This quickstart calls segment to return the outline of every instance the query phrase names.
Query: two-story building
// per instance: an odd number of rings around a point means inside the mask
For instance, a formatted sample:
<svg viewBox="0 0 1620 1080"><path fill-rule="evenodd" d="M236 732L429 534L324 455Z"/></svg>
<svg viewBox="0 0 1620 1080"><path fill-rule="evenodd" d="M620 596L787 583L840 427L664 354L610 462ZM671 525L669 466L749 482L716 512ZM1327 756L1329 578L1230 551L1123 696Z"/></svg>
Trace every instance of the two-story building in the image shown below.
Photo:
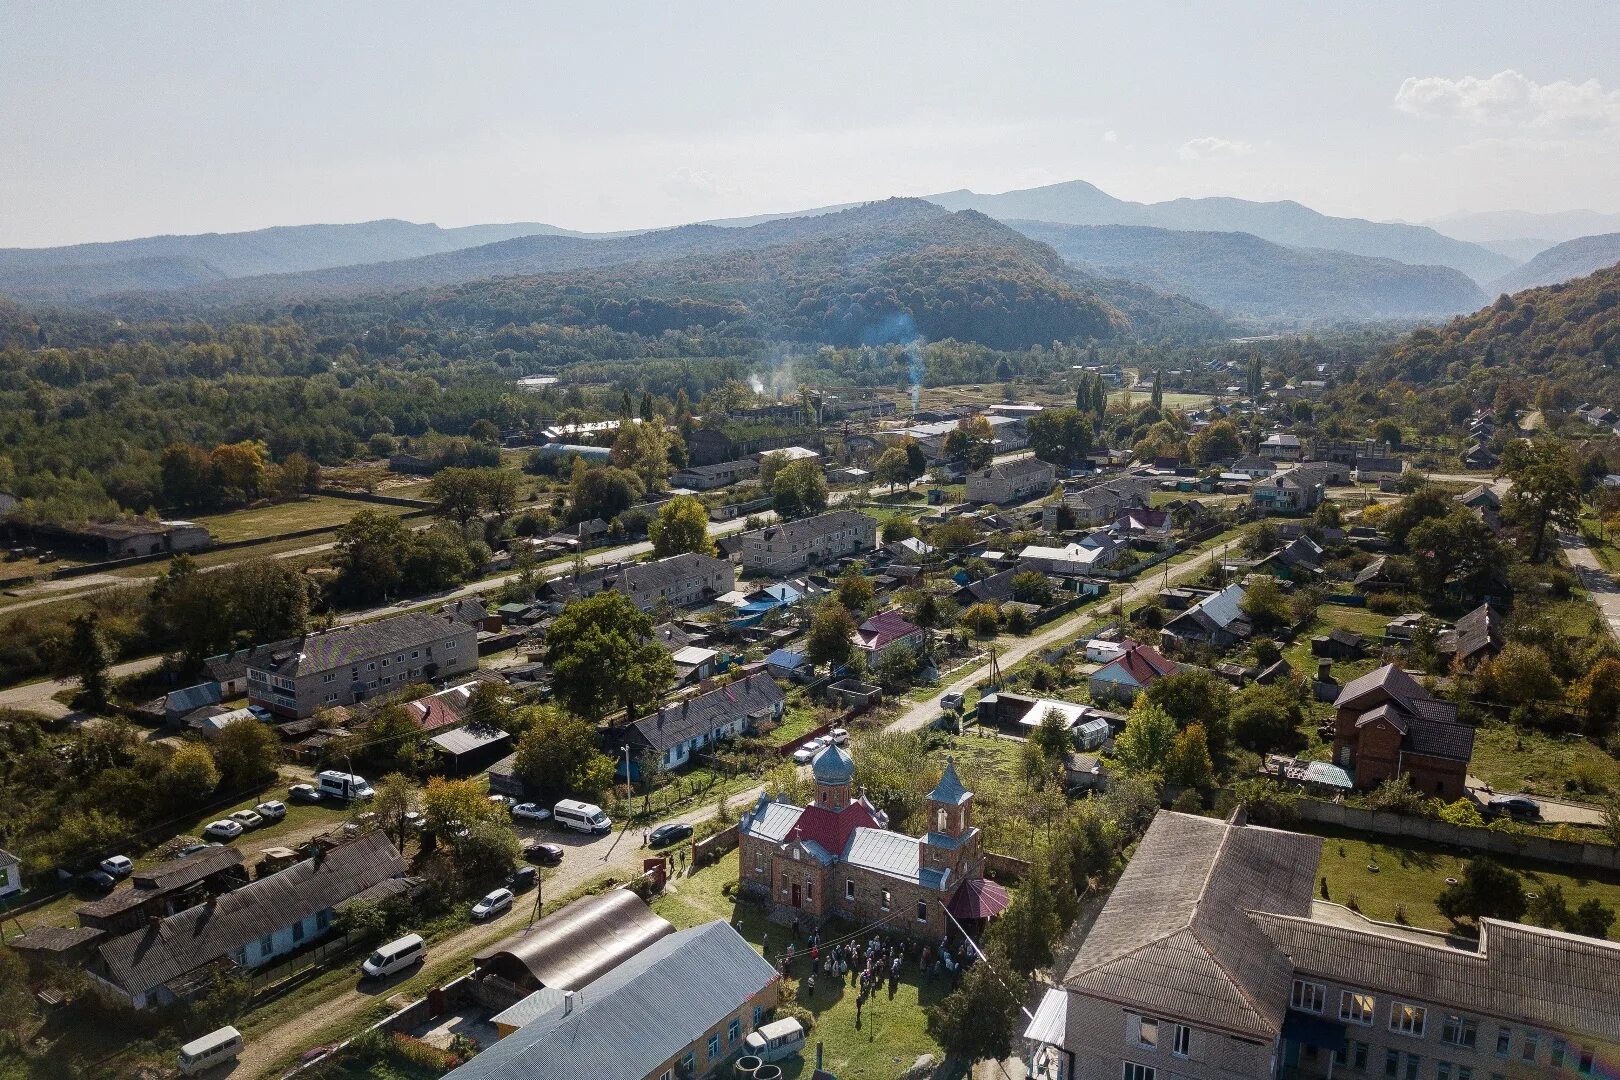
<svg viewBox="0 0 1620 1080"><path fill-rule="evenodd" d="M1450 802L1467 795L1466 777L1475 738L1475 728L1459 721L1456 704L1433 697L1418 680L1394 664L1387 664L1344 685L1334 702L1334 762L1351 774L1356 788L1366 790L1397 777L1406 777L1421 793Z"/></svg>
<svg viewBox="0 0 1620 1080"><path fill-rule="evenodd" d="M1254 506L1267 512L1293 514L1313 512L1326 496L1326 488L1342 468L1331 463L1319 462L1306 462L1255 482L1251 491L1251 501Z"/></svg>
<svg viewBox="0 0 1620 1080"><path fill-rule="evenodd" d="M303 719L324 708L351 705L378 693L386 694L410 684L460 674L478 667L477 631L469 625L445 617L420 613L406 613L370 622L310 633L269 654L253 654L247 659L246 674L248 701L284 718Z"/></svg>
<svg viewBox="0 0 1620 1080"><path fill-rule="evenodd" d="M870 516L853 510L840 510L770 526L742 534L741 542L741 564L744 571L774 574L790 574L810 566L824 564L845 556L870 552L876 546L877 522Z"/></svg>
<svg viewBox="0 0 1620 1080"><path fill-rule="evenodd" d="M1078 491L1066 492L1059 501L1048 504L1042 509L1042 527L1048 530L1057 530L1067 516L1075 527L1090 528L1109 524L1130 508L1145 507L1156 488L1152 478L1141 476L1127 476L1108 481Z"/></svg>
<svg viewBox="0 0 1620 1080"><path fill-rule="evenodd" d="M969 473L966 480L966 497L969 502L1002 506L1046 495L1051 492L1056 479L1056 471L1053 466L1032 456L993 464Z"/></svg>
<svg viewBox="0 0 1620 1080"><path fill-rule="evenodd" d="M1372 1077L1406 1080L1527 1080L1552 1076L1608 1076L1620 1043L1620 944L1486 918L1477 941L1373 920L1313 897L1322 839L1241 823L1160 811L1151 825L1058 987L1048 991L1025 1033L1033 1045L1031 1076L1046 1080L1301 1080Z"/></svg>
<svg viewBox="0 0 1620 1080"><path fill-rule="evenodd" d="M735 568L730 560L689 552L662 559L625 566L607 579L606 585L628 597L643 612L664 601L675 607L687 607L710 601L735 589Z"/></svg>

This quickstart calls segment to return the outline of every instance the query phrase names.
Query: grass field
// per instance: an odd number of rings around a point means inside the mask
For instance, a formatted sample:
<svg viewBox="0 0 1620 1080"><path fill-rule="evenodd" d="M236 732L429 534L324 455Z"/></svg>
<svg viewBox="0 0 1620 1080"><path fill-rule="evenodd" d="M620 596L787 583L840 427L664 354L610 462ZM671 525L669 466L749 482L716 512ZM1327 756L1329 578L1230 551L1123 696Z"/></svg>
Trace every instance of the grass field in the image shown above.
<svg viewBox="0 0 1620 1080"><path fill-rule="evenodd" d="M1620 784L1620 764L1589 740L1579 735L1557 736L1494 721L1478 728L1470 772L1495 790L1524 792L1554 797L1589 798L1599 793L1596 789L1601 785L1612 789Z"/></svg>
<svg viewBox="0 0 1620 1080"><path fill-rule="evenodd" d="M950 989L949 979L924 977L911 964L892 995L886 988L867 1002L856 1021L856 993L847 980L840 982L823 977L812 995L799 979L799 1003L816 1017L809 1043L824 1043L824 1067L842 1080L889 1080L904 1073L921 1054L942 1055L938 1045L927 1035L922 1007L939 1001ZM767 921L764 910L755 904L730 900L721 892L724 883L738 879L739 855L734 851L715 864L686 878L677 879L666 893L652 903L653 910L681 929L718 919L730 921L750 944L761 950L768 934L773 959L786 944L791 929ZM803 1057L779 1062L788 1080L808 1078L813 1070L813 1049ZM830 923L823 931L828 940L854 929ZM807 972L801 960L797 975Z"/></svg>
<svg viewBox="0 0 1620 1080"><path fill-rule="evenodd" d="M1394 843L1378 842L1350 832L1304 829L1325 837L1317 878L1327 878L1329 900L1346 905L1352 898L1362 913L1373 920L1396 921L1400 912L1411 925L1438 930L1453 929L1451 922L1437 910L1433 901L1451 878L1460 878L1469 856L1458 850L1412 842ZM1566 870L1506 858L1499 860L1522 875L1526 892L1539 892L1552 883L1560 884L1571 909L1592 896L1613 907L1620 906L1620 877L1575 876Z"/></svg>
<svg viewBox="0 0 1620 1080"><path fill-rule="evenodd" d="M319 496L275 505L195 518L196 523L207 527L217 540L226 542L253 539L285 532L321 527L335 528L348 522L359 510L370 508L386 514L403 515L409 508Z"/></svg>

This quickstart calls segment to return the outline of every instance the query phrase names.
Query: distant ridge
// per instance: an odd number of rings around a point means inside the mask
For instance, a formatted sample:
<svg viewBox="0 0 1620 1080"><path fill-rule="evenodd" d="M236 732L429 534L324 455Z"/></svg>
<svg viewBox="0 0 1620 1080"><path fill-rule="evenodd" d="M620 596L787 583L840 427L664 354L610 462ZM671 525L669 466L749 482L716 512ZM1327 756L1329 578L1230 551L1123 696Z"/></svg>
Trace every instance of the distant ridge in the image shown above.
<svg viewBox="0 0 1620 1080"><path fill-rule="evenodd" d="M1557 284L1587 275L1620 262L1620 231L1582 237L1559 244L1539 253L1527 263L1494 282L1492 287L1499 292L1514 292L1533 287Z"/></svg>

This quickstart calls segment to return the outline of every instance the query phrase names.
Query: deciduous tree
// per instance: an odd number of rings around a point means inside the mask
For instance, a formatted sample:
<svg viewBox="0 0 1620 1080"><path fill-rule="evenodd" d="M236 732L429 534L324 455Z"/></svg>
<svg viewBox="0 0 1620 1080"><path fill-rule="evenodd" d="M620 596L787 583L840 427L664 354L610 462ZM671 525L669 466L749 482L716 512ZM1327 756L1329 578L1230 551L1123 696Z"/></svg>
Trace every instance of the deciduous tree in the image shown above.
<svg viewBox="0 0 1620 1080"><path fill-rule="evenodd" d="M557 696L570 710L596 721L615 703L631 713L655 699L674 678L674 667L669 655L653 638L653 620L619 592L609 591L569 604L550 627L546 639L546 659L553 673Z"/></svg>
<svg viewBox="0 0 1620 1080"><path fill-rule="evenodd" d="M676 496L661 507L649 528L654 553L661 558L689 552L712 556L716 554L716 546L708 531L708 512L699 500L690 496Z"/></svg>

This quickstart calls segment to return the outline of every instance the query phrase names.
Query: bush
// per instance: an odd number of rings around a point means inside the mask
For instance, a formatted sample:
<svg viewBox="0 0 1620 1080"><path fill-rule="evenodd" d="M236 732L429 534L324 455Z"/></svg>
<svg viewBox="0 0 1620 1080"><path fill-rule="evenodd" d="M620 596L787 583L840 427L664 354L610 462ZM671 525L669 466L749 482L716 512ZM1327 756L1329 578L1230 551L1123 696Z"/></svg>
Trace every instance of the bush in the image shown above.
<svg viewBox="0 0 1620 1080"><path fill-rule="evenodd" d="M807 1009L796 1004L785 1004L777 1006L775 1013L775 1019L797 1019L807 1034L815 1027L815 1016Z"/></svg>

